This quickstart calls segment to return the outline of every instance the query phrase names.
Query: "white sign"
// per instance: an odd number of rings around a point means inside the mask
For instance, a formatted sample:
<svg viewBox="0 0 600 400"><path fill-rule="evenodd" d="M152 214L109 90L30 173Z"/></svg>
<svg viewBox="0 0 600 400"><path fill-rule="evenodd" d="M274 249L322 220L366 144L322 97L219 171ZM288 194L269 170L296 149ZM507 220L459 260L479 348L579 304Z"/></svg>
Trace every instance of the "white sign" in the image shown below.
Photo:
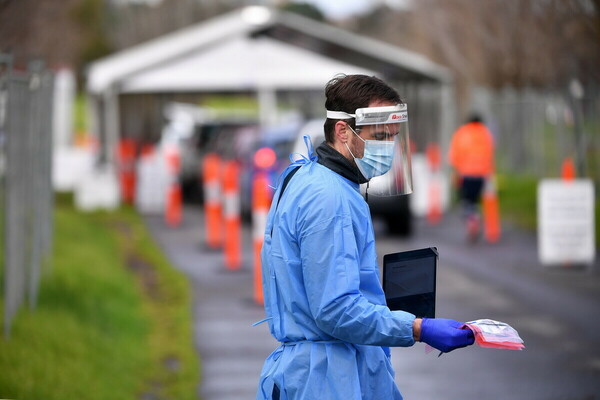
<svg viewBox="0 0 600 400"><path fill-rule="evenodd" d="M537 195L538 215L538 250L540 263L547 265L592 264L595 257L594 199L594 185L590 179L578 179L571 181L556 179L544 179L539 183Z"/></svg>

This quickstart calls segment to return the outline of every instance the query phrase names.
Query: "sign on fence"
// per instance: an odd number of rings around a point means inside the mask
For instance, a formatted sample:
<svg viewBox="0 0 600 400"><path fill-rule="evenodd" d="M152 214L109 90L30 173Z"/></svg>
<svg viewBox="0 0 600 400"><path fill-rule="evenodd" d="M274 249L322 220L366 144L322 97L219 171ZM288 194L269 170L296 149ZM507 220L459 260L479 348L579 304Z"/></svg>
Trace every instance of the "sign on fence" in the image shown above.
<svg viewBox="0 0 600 400"><path fill-rule="evenodd" d="M568 181L557 179L544 179L539 183L537 196L538 210L538 253L540 262L545 265L588 265L593 263L595 256L594 199L594 186L592 181L588 179L579 179Z"/></svg>

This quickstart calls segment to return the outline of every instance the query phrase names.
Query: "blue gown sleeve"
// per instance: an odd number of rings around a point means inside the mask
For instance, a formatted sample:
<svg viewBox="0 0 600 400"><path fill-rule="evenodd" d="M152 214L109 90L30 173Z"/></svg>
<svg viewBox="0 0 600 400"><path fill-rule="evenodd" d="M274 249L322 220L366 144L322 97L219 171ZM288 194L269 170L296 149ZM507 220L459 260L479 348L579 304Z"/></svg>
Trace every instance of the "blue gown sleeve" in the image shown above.
<svg viewBox="0 0 600 400"><path fill-rule="evenodd" d="M342 212L335 206L336 198L322 200L321 205L314 205L313 211L306 218L298 241L302 262L304 284L311 312L319 329L337 339L357 344L406 347L414 344L412 326L415 315L401 311L391 311L388 307L370 302L360 291L360 273L358 247L350 214Z"/></svg>

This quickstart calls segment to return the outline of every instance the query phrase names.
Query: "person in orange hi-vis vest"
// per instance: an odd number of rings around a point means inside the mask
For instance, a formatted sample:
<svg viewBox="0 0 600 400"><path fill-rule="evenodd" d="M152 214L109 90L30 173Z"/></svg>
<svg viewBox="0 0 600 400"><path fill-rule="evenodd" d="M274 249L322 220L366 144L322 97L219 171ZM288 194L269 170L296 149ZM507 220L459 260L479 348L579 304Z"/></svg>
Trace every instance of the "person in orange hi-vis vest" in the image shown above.
<svg viewBox="0 0 600 400"><path fill-rule="evenodd" d="M472 241L478 239L480 228L480 219L479 206L486 181L492 178L494 171L494 140L492 134L483 122L480 116L473 113L469 118L467 123L459 127L453 135L450 144L448 156L449 162L456 172L455 181L463 210L463 215L466 224L468 239Z"/></svg>

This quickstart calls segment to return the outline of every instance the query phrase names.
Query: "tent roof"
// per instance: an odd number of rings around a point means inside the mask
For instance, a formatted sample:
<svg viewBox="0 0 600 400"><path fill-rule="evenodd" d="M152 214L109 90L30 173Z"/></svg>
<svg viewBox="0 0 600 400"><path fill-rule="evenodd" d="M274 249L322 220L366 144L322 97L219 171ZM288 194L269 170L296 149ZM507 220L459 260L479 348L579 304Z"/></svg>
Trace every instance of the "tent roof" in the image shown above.
<svg viewBox="0 0 600 400"><path fill-rule="evenodd" d="M178 92L206 90L217 91L239 90L259 88L296 89L322 89L325 82L339 72L375 75L374 71L337 61L277 40L263 36L258 38L244 37L233 38L203 52L192 53L188 56L135 75L123 81L121 88L123 92L164 92L173 91Z"/></svg>
<svg viewBox="0 0 600 400"><path fill-rule="evenodd" d="M88 70L88 92L99 94L114 85L127 92L165 92L270 88L320 88L337 73L364 73L402 80L422 80L438 82L449 82L451 77L448 71L418 54L294 14L281 12L258 6L250 6L223 15L119 52L92 63Z"/></svg>

